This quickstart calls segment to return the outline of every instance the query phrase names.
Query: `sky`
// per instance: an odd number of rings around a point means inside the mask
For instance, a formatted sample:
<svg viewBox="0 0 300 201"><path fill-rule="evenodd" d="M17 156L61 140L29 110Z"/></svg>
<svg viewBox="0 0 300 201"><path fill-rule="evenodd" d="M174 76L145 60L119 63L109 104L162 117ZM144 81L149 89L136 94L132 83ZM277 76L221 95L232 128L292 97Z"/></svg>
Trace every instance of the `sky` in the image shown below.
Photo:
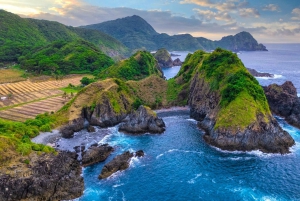
<svg viewBox="0 0 300 201"><path fill-rule="evenodd" d="M61 22L66 25L77 26L100 23L106 21L133 15L139 15L152 25L157 32L171 35L188 33L196 37L205 37L212 40L220 40L223 36L234 35L242 31L248 31L261 43L300 43L300 0L0 0L0 8L19 15L22 17L27 17Z"/></svg>

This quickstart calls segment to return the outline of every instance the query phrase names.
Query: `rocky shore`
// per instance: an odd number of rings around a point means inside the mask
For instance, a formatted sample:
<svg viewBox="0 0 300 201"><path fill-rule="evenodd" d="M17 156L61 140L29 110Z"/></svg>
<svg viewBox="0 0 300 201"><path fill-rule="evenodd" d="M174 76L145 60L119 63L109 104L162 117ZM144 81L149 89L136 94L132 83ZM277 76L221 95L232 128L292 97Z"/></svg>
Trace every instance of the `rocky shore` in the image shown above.
<svg viewBox="0 0 300 201"><path fill-rule="evenodd" d="M281 85L273 84L272 84L267 87L264 87L264 89L271 111L275 114L285 118L286 121L290 124L296 127L300 128L300 99L297 95L297 91L292 82L288 81Z"/></svg>

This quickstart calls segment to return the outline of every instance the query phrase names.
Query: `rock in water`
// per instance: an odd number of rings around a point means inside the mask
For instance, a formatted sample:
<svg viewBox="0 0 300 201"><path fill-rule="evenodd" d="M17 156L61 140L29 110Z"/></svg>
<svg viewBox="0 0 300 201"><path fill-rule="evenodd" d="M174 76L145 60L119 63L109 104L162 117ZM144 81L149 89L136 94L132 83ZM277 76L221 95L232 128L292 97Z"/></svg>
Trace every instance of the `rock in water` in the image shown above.
<svg viewBox="0 0 300 201"><path fill-rule="evenodd" d="M173 66L173 62L171 56L167 50L163 48L161 49L159 49L154 55L155 58L158 62L160 67L171 67Z"/></svg>
<svg viewBox="0 0 300 201"><path fill-rule="evenodd" d="M218 48L212 53L206 57L201 58L201 54L197 52L189 57L189 61L185 61L185 63L191 63L195 62L195 66L190 66L191 69L195 68L195 73L191 82L188 102L191 109L191 116L200 122L198 125L207 133L204 136L205 141L210 144L219 148L232 151L237 150L243 151L260 150L267 153L289 153L289 148L295 143L291 136L279 126L278 122L273 117L271 113L263 90L257 81L246 69L240 60L235 54ZM188 68L184 65L183 68Z"/></svg>
<svg viewBox="0 0 300 201"><path fill-rule="evenodd" d="M90 125L87 127L87 131L90 132L95 132L96 131L94 127Z"/></svg>
<svg viewBox="0 0 300 201"><path fill-rule="evenodd" d="M155 133L161 133L165 131L165 124L162 119L157 117L155 113L149 108L144 106L140 106L137 111L134 112L128 116L127 121L127 122L121 124L119 128L120 131L124 131L130 133L148 133L146 132Z"/></svg>
<svg viewBox="0 0 300 201"><path fill-rule="evenodd" d="M256 69L247 68L247 69L251 74L252 75L256 77L274 77L274 74L266 73L262 73L255 70Z"/></svg>
<svg viewBox="0 0 300 201"><path fill-rule="evenodd" d="M114 173L118 171L124 170L128 168L130 159L135 156L140 157L144 156L144 152L141 150L140 150L135 153L135 154L128 151L127 151L122 154L115 157L114 159L104 166L98 178L100 179L104 179L110 176Z"/></svg>
<svg viewBox="0 0 300 201"><path fill-rule="evenodd" d="M299 128L300 128L300 100L298 96L297 95L297 91L292 82L288 81L281 85L273 84L272 84L267 87L263 87L270 106L271 111L275 114L284 117L288 123Z"/></svg>
<svg viewBox="0 0 300 201"><path fill-rule="evenodd" d="M173 66L181 66L182 64L182 63L179 58L175 59L173 62Z"/></svg>
<svg viewBox="0 0 300 201"><path fill-rule="evenodd" d="M109 146L106 143L105 145L97 146L92 146L82 154L82 166L88 166L96 163L105 161L110 154L114 151L113 147Z"/></svg>
<svg viewBox="0 0 300 201"><path fill-rule="evenodd" d="M83 194L84 186L84 182L81 173L81 167L79 163L76 159L76 154L68 152L60 152L57 156L46 154L39 156L37 160L32 165L31 170L31 174L24 176L13 176L8 174L4 175L0 175L0 200L22 200L27 201L50 200L56 201L57 200L69 200L77 198Z"/></svg>

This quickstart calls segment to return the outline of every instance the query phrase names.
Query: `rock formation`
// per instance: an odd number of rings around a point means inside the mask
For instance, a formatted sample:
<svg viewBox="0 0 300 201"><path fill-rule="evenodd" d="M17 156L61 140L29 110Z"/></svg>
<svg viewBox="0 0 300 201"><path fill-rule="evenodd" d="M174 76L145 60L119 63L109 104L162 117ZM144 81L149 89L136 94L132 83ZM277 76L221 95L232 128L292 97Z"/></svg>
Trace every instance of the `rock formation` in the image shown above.
<svg viewBox="0 0 300 201"><path fill-rule="evenodd" d="M297 95L297 91L292 82L288 81L281 85L273 84L272 84L267 87L263 87L271 110L274 114L284 117L288 123L299 128L300 128L300 99Z"/></svg>
<svg viewBox="0 0 300 201"><path fill-rule="evenodd" d="M79 163L76 159L76 154L68 152L60 152L57 156L46 154L34 157L28 166L28 171L15 169L15 172L20 172L16 175L8 174L4 174L0 175L0 200L14 201L15 200L33 201L46 200L67 200L74 199L82 195L84 188L84 183L81 174L81 167Z"/></svg>
<svg viewBox="0 0 300 201"><path fill-rule="evenodd" d="M120 131L124 131L130 133L144 133L148 132L153 133L161 133L165 131L165 124L161 118L158 118L156 114L149 108L144 106L140 106L137 111L134 112L129 115L125 120L126 122L121 124L119 128Z"/></svg>
<svg viewBox="0 0 300 201"><path fill-rule="evenodd" d="M88 166L96 163L105 161L110 154L114 151L113 147L109 146L106 143L105 145L97 146L91 146L90 148L83 152L82 157L82 166Z"/></svg>
<svg viewBox="0 0 300 201"><path fill-rule="evenodd" d="M199 126L206 132L204 136L205 141L210 144L219 148L232 151L237 150L245 151L258 150L268 153L289 153L289 148L295 143L291 136L279 126L278 122L272 116L263 91L256 79L249 74L235 54L221 49L218 49L202 61L203 65L196 68L194 76L191 82L188 102L191 109L191 117L199 121ZM189 59L199 59L192 56ZM229 70L231 76L226 76ZM235 65L230 64L235 63Z"/></svg>
<svg viewBox="0 0 300 201"><path fill-rule="evenodd" d="M173 66L181 66L182 64L182 63L179 58L175 59L173 62Z"/></svg>
<svg viewBox="0 0 300 201"><path fill-rule="evenodd" d="M127 151L122 154L115 157L114 159L104 166L98 178L100 179L104 179L110 176L114 173L118 171L124 170L128 168L130 159L135 156L138 157L144 156L144 153L141 149L139 152L138 150L135 154L128 151Z"/></svg>
<svg viewBox="0 0 300 201"><path fill-rule="evenodd" d="M173 66L173 62L171 56L167 50L163 48L161 49L159 49L154 55L155 59L157 60L160 67L171 67Z"/></svg>
<svg viewBox="0 0 300 201"><path fill-rule="evenodd" d="M247 68L247 69L250 73L252 75L256 77L274 77L274 74L266 73L262 73L255 70L256 69Z"/></svg>

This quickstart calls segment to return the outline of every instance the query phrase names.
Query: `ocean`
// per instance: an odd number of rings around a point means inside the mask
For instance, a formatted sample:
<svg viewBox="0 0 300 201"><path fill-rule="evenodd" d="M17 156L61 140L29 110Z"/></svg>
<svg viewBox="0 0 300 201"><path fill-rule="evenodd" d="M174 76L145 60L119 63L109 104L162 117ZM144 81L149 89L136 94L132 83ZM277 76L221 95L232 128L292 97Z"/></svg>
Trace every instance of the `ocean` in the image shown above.
<svg viewBox="0 0 300 201"><path fill-rule="evenodd" d="M238 201L243 200L247 201L258 200L300 200L300 130L288 125L283 119L276 117L282 127L291 134L297 144L291 148L291 153L286 155L274 154L265 154L259 151L245 152L231 152L223 151L208 145L202 139L203 132L197 128L196 121L190 118L187 111L172 112L158 113L166 123L166 131L162 134L147 134L138 136L128 135L118 131L118 126L106 129L97 129L97 134L90 134L84 131L77 133L75 137L84 134L85 140L91 139L95 140L95 135L106 136L97 143L103 144L107 143L115 147L116 151L107 159L105 163L109 161L116 155L128 150L135 151L142 149L145 153L144 158L132 158L129 169L115 174L107 179L97 180L104 163L99 163L83 169L83 175L85 182L85 188L84 195L76 200L81 201L123 200L132 201L152 201L221 200ZM282 83L286 80L292 80L299 92L300 86L299 76L300 70L300 45L272 44L267 44L268 52L243 52L239 54L246 67L252 68L262 72L277 74L274 79L258 79L261 84L266 85L272 83ZM176 67L164 70L168 79L175 75ZM62 144L68 144L68 139L60 139Z"/></svg>

